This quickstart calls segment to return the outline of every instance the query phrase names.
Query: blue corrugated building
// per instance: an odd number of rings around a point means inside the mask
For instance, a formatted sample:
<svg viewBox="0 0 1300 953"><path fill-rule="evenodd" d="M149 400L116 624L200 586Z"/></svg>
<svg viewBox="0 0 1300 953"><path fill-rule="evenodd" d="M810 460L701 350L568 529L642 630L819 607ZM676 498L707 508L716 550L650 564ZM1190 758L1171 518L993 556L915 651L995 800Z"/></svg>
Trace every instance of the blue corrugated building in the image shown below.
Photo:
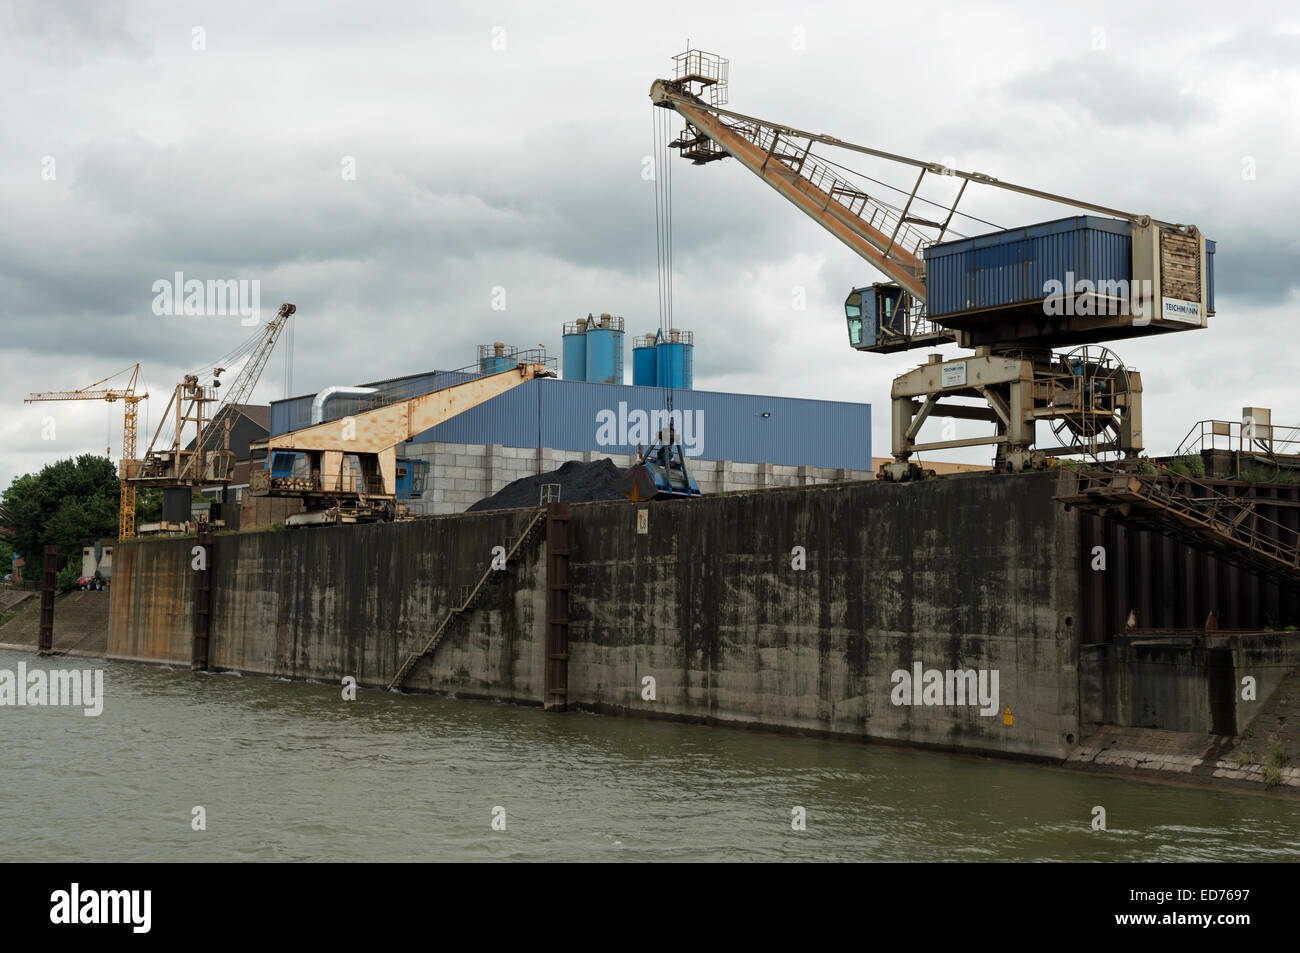
<svg viewBox="0 0 1300 953"><path fill-rule="evenodd" d="M710 460L869 471L871 467L871 411L870 404L689 390L671 391L674 419L680 422L680 438L689 457ZM444 443L626 454L635 452L637 443L652 444L654 424L666 409L667 392L660 388L554 379L535 379L414 437L412 443ZM313 394L272 403L271 435L309 425ZM361 385L391 396L420 394L447 380L445 373L433 372ZM341 398L326 405L326 420L357 412L357 399Z"/></svg>

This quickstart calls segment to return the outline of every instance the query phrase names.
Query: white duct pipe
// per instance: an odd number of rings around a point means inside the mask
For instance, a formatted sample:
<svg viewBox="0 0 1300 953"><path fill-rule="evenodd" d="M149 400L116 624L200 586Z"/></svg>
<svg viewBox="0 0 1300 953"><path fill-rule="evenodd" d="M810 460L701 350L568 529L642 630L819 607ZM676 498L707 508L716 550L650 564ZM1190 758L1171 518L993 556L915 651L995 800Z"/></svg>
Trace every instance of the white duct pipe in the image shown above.
<svg viewBox="0 0 1300 953"><path fill-rule="evenodd" d="M377 393L375 388L334 385L326 388L317 393L313 400L311 411L311 425L320 424L324 418L324 409L327 402L335 397L342 396L353 396L358 397Z"/></svg>

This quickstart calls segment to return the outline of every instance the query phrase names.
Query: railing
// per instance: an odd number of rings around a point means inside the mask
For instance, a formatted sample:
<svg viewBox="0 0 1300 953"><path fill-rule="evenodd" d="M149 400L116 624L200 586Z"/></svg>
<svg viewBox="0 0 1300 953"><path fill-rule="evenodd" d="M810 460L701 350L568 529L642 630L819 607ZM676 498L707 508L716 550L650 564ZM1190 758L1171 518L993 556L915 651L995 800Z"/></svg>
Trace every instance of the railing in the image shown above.
<svg viewBox="0 0 1300 953"><path fill-rule="evenodd" d="M729 60L718 55L698 50L690 50L674 57L674 79L681 81L696 82L702 85L701 94L706 91L711 106L721 106L727 104L728 86Z"/></svg>
<svg viewBox="0 0 1300 953"><path fill-rule="evenodd" d="M1257 453L1272 457L1279 455L1300 455L1300 426L1259 424L1248 418L1242 421L1202 420L1193 425L1186 436L1175 451L1176 457L1198 453L1202 450L1227 450L1248 453Z"/></svg>
<svg viewBox="0 0 1300 953"><path fill-rule="evenodd" d="M946 330L929 319L924 302L912 296L906 296L908 303L905 312L905 321L909 331L909 336L921 343L933 344L955 340L953 332Z"/></svg>
<svg viewBox="0 0 1300 953"><path fill-rule="evenodd" d="M755 144L829 197L852 215L883 234L892 235L897 231L894 246L919 259L924 248L933 242L930 238L906 222L900 223L900 213L873 199L797 143L783 137L771 127L756 127L751 123L737 122L729 125L732 130Z"/></svg>

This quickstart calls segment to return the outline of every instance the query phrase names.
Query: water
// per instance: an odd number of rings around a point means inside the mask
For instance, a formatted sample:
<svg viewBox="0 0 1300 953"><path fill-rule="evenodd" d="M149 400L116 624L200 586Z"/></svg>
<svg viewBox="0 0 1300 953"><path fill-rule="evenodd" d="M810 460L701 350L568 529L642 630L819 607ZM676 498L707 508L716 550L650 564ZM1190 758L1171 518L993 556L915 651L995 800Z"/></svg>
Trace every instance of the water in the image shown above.
<svg viewBox="0 0 1300 953"><path fill-rule="evenodd" d="M355 702L343 702L340 687L81 659L38 660L34 655L0 651L0 667L103 667L107 700L101 717L88 719L79 708L0 708L0 859L11 861L613 860L1146 861L1152 860L1267 861L1300 858L1300 804L1293 800L1151 784L994 761L715 728L572 713L557 716L514 705L359 690ZM1094 805L1106 807L1109 831L1096 834L1089 828ZM793 806L807 809L807 831L791 830ZM207 831L190 830L194 806L206 809ZM505 808L506 831L490 828L495 807Z"/></svg>

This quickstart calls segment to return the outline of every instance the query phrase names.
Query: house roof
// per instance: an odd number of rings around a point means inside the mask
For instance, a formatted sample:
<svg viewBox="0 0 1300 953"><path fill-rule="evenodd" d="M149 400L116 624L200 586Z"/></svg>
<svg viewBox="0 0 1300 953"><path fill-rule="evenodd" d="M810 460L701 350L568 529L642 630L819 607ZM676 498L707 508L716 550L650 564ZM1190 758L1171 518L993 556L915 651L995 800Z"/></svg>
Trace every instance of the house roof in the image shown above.
<svg viewBox="0 0 1300 953"><path fill-rule="evenodd" d="M271 409L269 405L238 404L225 406L219 410L215 418L208 422L207 426L211 427L222 420L233 411L246 418L255 426L265 433L269 433L271 416ZM187 450L193 450L195 445L195 439L191 438L186 447ZM237 426L237 421L231 427Z"/></svg>
<svg viewBox="0 0 1300 953"><path fill-rule="evenodd" d="M269 405L236 404L238 409L244 416L248 417L251 421L269 432L271 417L271 409Z"/></svg>

